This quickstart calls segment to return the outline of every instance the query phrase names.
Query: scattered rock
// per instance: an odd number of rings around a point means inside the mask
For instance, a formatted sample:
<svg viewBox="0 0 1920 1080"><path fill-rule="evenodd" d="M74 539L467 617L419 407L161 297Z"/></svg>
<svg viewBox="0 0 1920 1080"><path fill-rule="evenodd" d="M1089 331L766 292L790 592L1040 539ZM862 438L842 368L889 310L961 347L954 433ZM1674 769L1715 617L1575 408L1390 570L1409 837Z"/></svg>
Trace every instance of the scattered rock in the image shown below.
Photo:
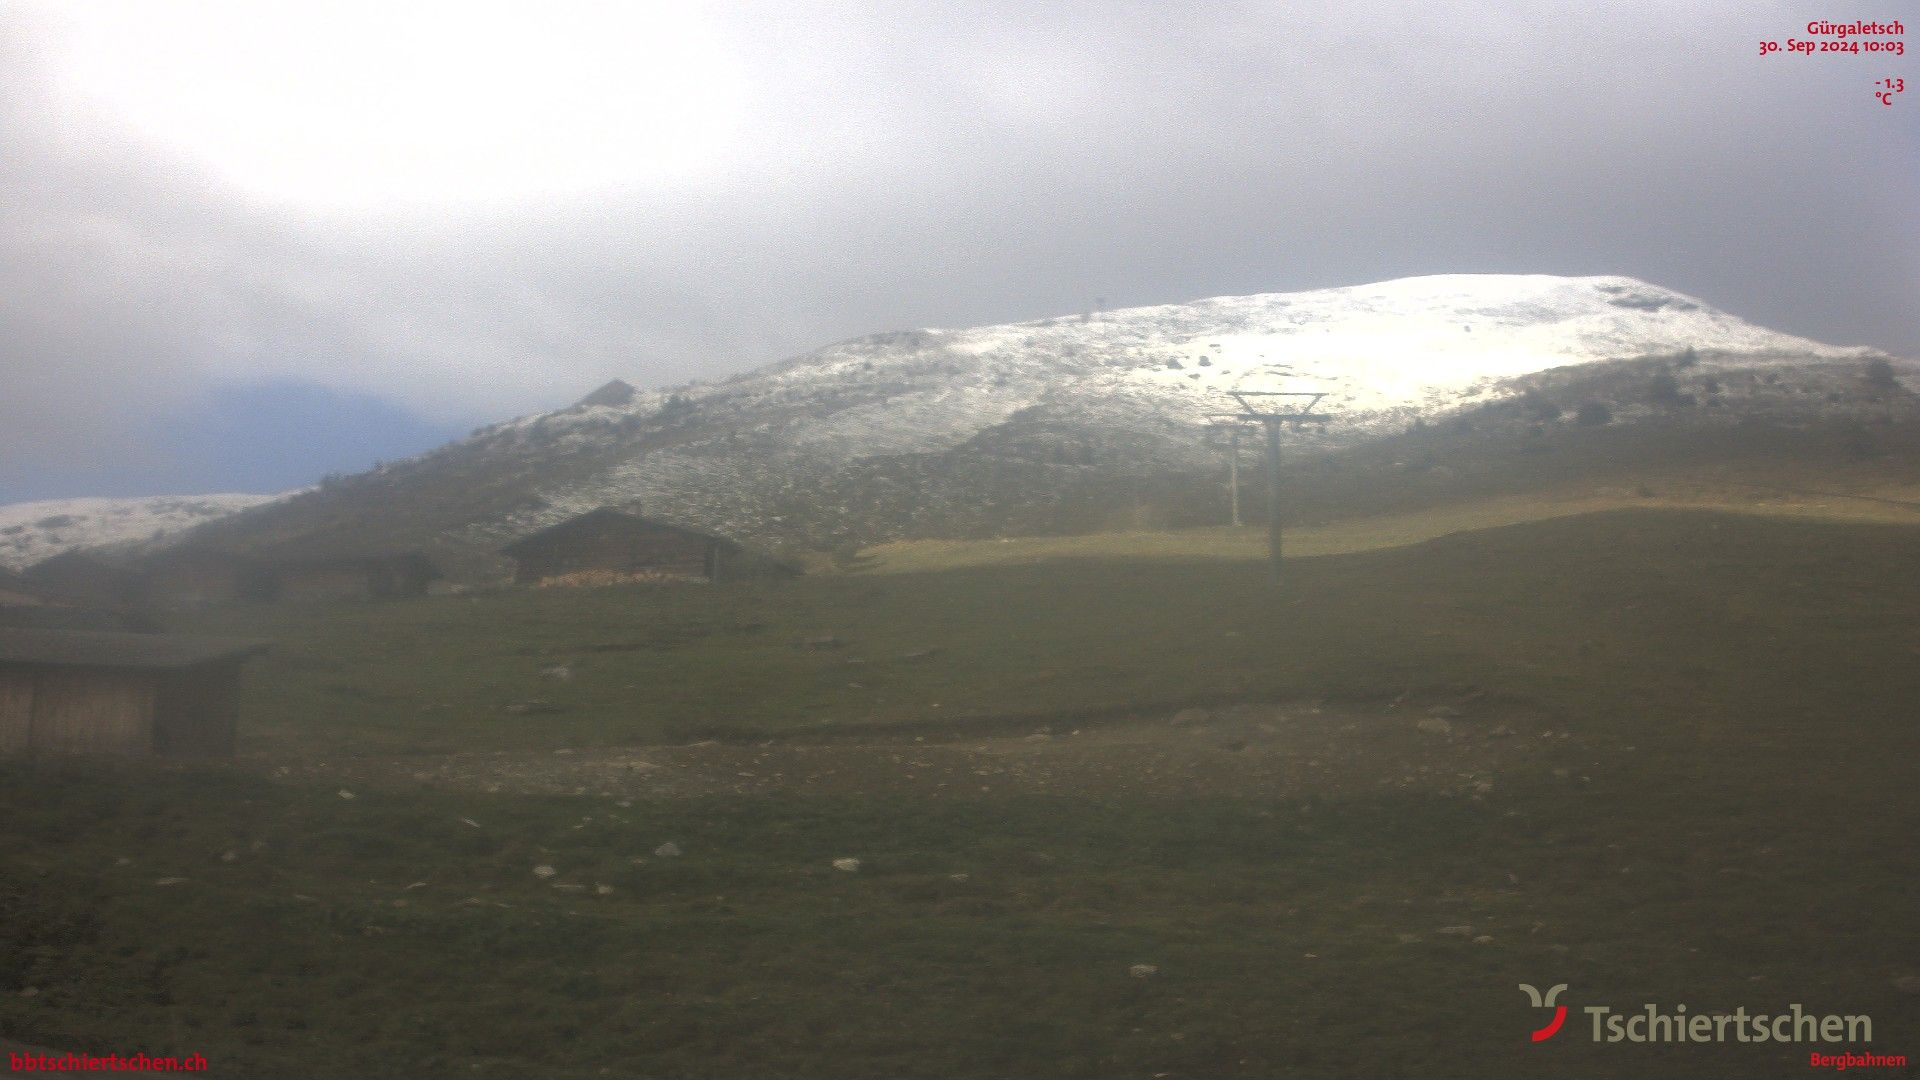
<svg viewBox="0 0 1920 1080"><path fill-rule="evenodd" d="M601 896L606 896L610 895L615 891L612 885L602 884L595 884L594 890L595 894Z"/></svg>
<svg viewBox="0 0 1920 1080"><path fill-rule="evenodd" d="M949 880L955 883L964 883L970 880L970 875L966 873L956 873L949 875Z"/></svg>
<svg viewBox="0 0 1920 1080"><path fill-rule="evenodd" d="M541 669L539 673L541 677L562 682L570 681L573 674L569 665L555 665Z"/></svg>
<svg viewBox="0 0 1920 1080"><path fill-rule="evenodd" d="M37 987L30 986L22 988L19 992L19 996L23 998L30 998L38 996L40 992Z"/></svg>
<svg viewBox="0 0 1920 1080"><path fill-rule="evenodd" d="M1490 935L1480 935L1473 938L1473 943L1477 945L1485 945L1492 944L1495 939Z"/></svg>
<svg viewBox="0 0 1920 1080"><path fill-rule="evenodd" d="M1472 934L1472 927L1469 925L1456 925L1439 928L1436 932L1442 934L1462 936L1466 936Z"/></svg>
<svg viewBox="0 0 1920 1080"><path fill-rule="evenodd" d="M229 849L221 854L220 858L221 862L230 863L238 861L239 855L237 851Z"/></svg>
<svg viewBox="0 0 1920 1080"><path fill-rule="evenodd" d="M553 877L557 874L556 868L550 865L542 864L534 867L532 871L534 875L542 879L549 879Z"/></svg>
<svg viewBox="0 0 1920 1080"><path fill-rule="evenodd" d="M354 793L346 789L342 789L337 792L338 797L344 800L351 800L356 797Z"/></svg>
<svg viewBox="0 0 1920 1080"><path fill-rule="evenodd" d="M862 865L860 859L851 857L833 859L832 864L835 869L850 873L859 871Z"/></svg>
<svg viewBox="0 0 1920 1080"><path fill-rule="evenodd" d="M1130 976L1137 979L1145 979L1156 975L1159 970L1156 964L1134 964L1128 970Z"/></svg>
<svg viewBox="0 0 1920 1080"><path fill-rule="evenodd" d="M186 882L188 879L184 877L163 877L155 881L155 886L172 886Z"/></svg>
<svg viewBox="0 0 1920 1080"><path fill-rule="evenodd" d="M1501 725L1489 730L1486 734L1485 738L1498 738L1511 737L1515 735L1515 731L1510 727L1505 725Z"/></svg>
<svg viewBox="0 0 1920 1080"><path fill-rule="evenodd" d="M850 642L833 635L825 635L804 640L797 644L800 648L816 650L832 650L846 647Z"/></svg>
<svg viewBox="0 0 1920 1080"><path fill-rule="evenodd" d="M1451 724L1448 720L1437 717L1430 717L1418 721L1416 725L1417 729L1430 734L1445 735L1451 734L1453 729Z"/></svg>
<svg viewBox="0 0 1920 1080"><path fill-rule="evenodd" d="M1033 742L1045 742L1052 741L1053 737L1050 733L1044 732L1036 732L1036 733L1026 736L1024 741Z"/></svg>
<svg viewBox="0 0 1920 1080"><path fill-rule="evenodd" d="M654 851L654 856L663 858L676 857L682 855L682 850L674 841L668 841L657 847Z"/></svg>

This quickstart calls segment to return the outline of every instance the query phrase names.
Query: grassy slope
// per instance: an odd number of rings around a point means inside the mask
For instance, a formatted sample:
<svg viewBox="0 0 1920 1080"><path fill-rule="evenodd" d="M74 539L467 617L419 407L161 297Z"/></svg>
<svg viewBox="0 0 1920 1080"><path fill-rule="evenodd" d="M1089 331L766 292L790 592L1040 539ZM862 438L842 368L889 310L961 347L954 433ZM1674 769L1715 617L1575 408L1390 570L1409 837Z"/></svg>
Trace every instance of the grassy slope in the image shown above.
<svg viewBox="0 0 1920 1080"><path fill-rule="evenodd" d="M1569 519L1429 541L1425 546L1293 562L1294 591L1275 605L1259 562L1212 558L1087 558L1023 564L1016 553L1047 545L1101 551L1099 538L956 546L910 545L914 557L953 569L700 588L514 592L387 606L237 609L202 618L195 628L276 638L281 646L255 668L247 688L245 751L272 756L439 753L469 748L530 749L863 731L879 726L1003 718L1032 721L1222 701L1333 697L1366 699L1466 685L1494 686L1566 709L1607 693L1610 672L1651 662L1649 693L1667 693L1676 656L1646 652L1647 635L1688 643L1689 663L1736 671L1750 665L1755 637L1810 604L1879 604L1872 594L1823 598L1817 587L1830 525L1645 511ZM1888 527L1839 532L1863 544L1895 545L1912 531ZM1246 538L1203 531L1176 535L1204 552L1217 539L1246 554ZM1433 523L1382 522L1361 544ZM535 699L563 711L513 716L505 706ZM1842 627L1822 626L1823 649L1852 644ZM1672 599L1710 582L1721 591L1680 607ZM562 685L539 673L561 663L574 677ZM1017 561L980 566L980 554ZM803 647L828 636L841 647Z"/></svg>
<svg viewBox="0 0 1920 1080"><path fill-rule="evenodd" d="M1910 1052L1919 1009L1893 982L1920 969L1914 925L1915 701L1920 701L1920 529L1645 510L1540 522L1297 564L1292 588L1277 602L1252 561L1095 559L802 580L777 586L506 595L324 610L225 612L204 625L282 639L248 690L248 753L271 760L695 737L811 737L919 723L931 734L1015 714L1028 718L1295 696L1362 701L1476 689L1528 704L1572 735L1478 801L1398 788L1331 798L1230 790L1177 797L731 798L644 803L409 790L336 793L240 770L151 775L56 763L0 775L0 992L0 1035L51 1045L202 1052L249 1075L383 1075L924 1076L1620 1075L1745 1076L1804 1070L1805 1053L1768 1047L1594 1047L1581 1038L1525 1045L1534 1018L1514 984L1572 982L1571 1004L1644 1002L1872 1013L1881 1051ZM607 896L543 886L529 869L542 861ZM499 704L537 695L570 711L513 718ZM565 685L537 675L562 660L577 670ZM853 876L826 865L843 854L867 860ZM680 860L648 856L668 838L687 849ZM845 648L793 647L831 633Z"/></svg>
<svg viewBox="0 0 1920 1080"><path fill-rule="evenodd" d="M1589 485L1557 491L1492 497L1403 512L1287 527L1283 546L1290 557L1343 554L1410 545L1461 532L1625 509L1679 509L1841 522L1920 525L1920 485L1878 482L1845 485L1853 490L1812 490L1682 474L1666 477L1654 485ZM1163 558L1266 559L1269 545L1264 523L1235 528L1225 527L968 540L920 540L889 543L870 548L845 569L887 572L942 570L971 566L1028 563L1061 558Z"/></svg>

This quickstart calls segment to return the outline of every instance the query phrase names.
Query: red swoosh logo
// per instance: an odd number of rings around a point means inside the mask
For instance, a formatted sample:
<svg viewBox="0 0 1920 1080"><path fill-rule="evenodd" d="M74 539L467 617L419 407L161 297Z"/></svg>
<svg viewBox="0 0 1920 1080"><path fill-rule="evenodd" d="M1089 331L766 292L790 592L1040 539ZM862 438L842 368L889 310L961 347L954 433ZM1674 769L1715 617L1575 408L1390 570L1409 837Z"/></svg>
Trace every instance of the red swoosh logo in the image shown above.
<svg viewBox="0 0 1920 1080"><path fill-rule="evenodd" d="M1561 1027L1567 1015L1567 1006L1557 1006L1554 1018L1546 1027L1532 1032L1531 1038L1533 1042L1540 1042L1552 1037Z"/></svg>

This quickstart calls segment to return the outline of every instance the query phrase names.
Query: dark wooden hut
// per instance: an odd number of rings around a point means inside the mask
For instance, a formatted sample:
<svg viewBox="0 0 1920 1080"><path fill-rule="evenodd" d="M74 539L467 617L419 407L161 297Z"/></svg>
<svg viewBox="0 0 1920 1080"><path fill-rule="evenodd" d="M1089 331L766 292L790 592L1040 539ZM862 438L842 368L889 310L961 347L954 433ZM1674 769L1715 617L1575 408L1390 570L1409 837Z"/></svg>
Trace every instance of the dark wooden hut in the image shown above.
<svg viewBox="0 0 1920 1080"><path fill-rule="evenodd" d="M187 545L164 549L144 562L144 593L147 600L158 607L180 609L244 600L268 600L276 594L276 584L270 568L258 560L245 555L197 545Z"/></svg>
<svg viewBox="0 0 1920 1080"><path fill-rule="evenodd" d="M0 626L17 627L138 631L152 629L152 623L129 610L96 609L54 595L38 588L19 576L0 570Z"/></svg>
<svg viewBox="0 0 1920 1080"><path fill-rule="evenodd" d="M185 756L232 756L237 724L237 682L243 662L268 647L263 643L219 638L72 630L0 628L0 754L34 752Z"/></svg>
<svg viewBox="0 0 1920 1080"><path fill-rule="evenodd" d="M284 561L273 563L269 568L274 594L281 599L299 601L361 599L395 599L425 595L431 582L442 577L430 558L419 552Z"/></svg>
<svg viewBox="0 0 1920 1080"><path fill-rule="evenodd" d="M145 585L142 575L134 568L79 550L72 550L36 563L27 569L23 576L30 585L55 598L100 610L120 610L138 606L142 602Z"/></svg>
<svg viewBox="0 0 1920 1080"><path fill-rule="evenodd" d="M767 561L747 556L744 548L732 540L611 508L603 507L541 530L502 548L501 552L516 561L516 584L576 584L589 585L655 581L719 581L761 568Z"/></svg>

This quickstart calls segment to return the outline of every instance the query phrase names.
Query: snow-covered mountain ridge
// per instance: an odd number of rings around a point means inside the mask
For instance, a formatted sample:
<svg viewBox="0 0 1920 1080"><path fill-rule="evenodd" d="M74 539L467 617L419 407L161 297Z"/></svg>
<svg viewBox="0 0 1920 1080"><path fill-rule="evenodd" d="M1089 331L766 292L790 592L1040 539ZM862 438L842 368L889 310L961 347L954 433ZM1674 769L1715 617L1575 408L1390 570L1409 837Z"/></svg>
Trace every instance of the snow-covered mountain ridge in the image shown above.
<svg viewBox="0 0 1920 1080"><path fill-rule="evenodd" d="M1683 295L1625 277L1568 278L1543 275L1441 275L1317 291L1232 297L969 329L927 329L852 339L721 383L637 394L622 406L583 406L520 418L488 430L488 434L598 426L659 409L669 401L781 403L820 398L829 389L845 394L902 389L897 382L928 383L907 394L880 392L886 404L840 410L836 424L807 432L813 443L849 437L852 453L904 452L975 431L978 421L1074 396L1131 399L1190 422L1232 406L1229 390L1328 390L1323 407L1355 422L1376 414L1451 408L1486 392L1499 380L1572 364L1694 352L1715 364L1744 366L1775 360L1863 360L1880 354L1869 347L1837 347L1757 327ZM878 410L886 422L863 425Z"/></svg>
<svg viewBox="0 0 1920 1080"><path fill-rule="evenodd" d="M1871 348L1833 346L1757 327L1684 295L1624 277L1567 278L1544 275L1443 275L1308 292L1231 297L970 329L927 329L857 338L715 384L635 394L622 405L584 405L512 421L481 432L471 450L522 455L537 444L590 447L661 422L674 434L584 480L540 484L543 505L478 528L489 540L604 503L637 500L689 520L744 534L768 533L768 505L818 486L827 475L891 457L948 453L1019 418L1043 417L1132 445L1130 457L1191 464L1204 453L1195 431L1209 416L1235 409L1231 389L1327 391L1320 408L1340 421L1314 438L1333 446L1403 429L1408 422L1517 393L1513 378L1567 366L1685 355L1703 371L1866 361L1880 355ZM735 468L742 456L763 459L760 469Z"/></svg>
<svg viewBox="0 0 1920 1080"><path fill-rule="evenodd" d="M902 536L1105 527L1115 507L1172 507L1159 521L1211 520L1221 456L1203 430L1210 417L1235 409L1229 390L1318 390L1334 423L1288 436L1290 445L1309 453L1362 445L1428 423L1524 401L1527 425L1572 425L1583 406L1604 405L1608 423L1658 415L1704 425L1757 415L1796 418L1910 405L1917 368L1869 348L1833 346L1755 326L1696 299L1629 278L1531 275L1442 275L1307 292L1231 297L967 329L924 329L856 338L716 382L640 391L617 381L570 407L495 424L458 443L210 525L201 534L216 542L294 552L419 546L480 567L501 543L599 505L623 506L757 543L836 545Z"/></svg>

